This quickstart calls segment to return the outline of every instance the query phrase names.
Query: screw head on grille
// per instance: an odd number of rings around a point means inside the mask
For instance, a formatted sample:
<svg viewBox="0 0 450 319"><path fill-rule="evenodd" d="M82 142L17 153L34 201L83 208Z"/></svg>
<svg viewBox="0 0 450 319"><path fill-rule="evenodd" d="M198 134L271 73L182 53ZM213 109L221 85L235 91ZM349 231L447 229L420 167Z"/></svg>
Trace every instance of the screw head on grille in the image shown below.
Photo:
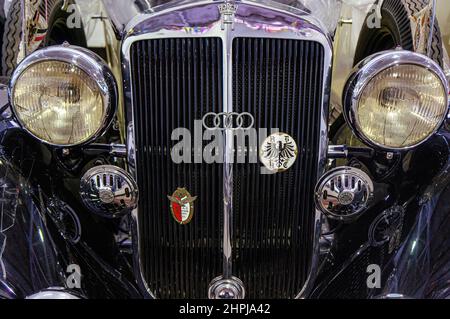
<svg viewBox="0 0 450 319"><path fill-rule="evenodd" d="M324 214L331 218L346 221L351 221L367 209L370 200L373 196L374 186L372 181L366 173L359 169L351 167L338 167L325 174L319 181L316 187L315 197L316 205Z"/></svg>
<svg viewBox="0 0 450 319"><path fill-rule="evenodd" d="M118 167L109 165L101 165L88 170L81 179L80 188L80 194L83 202L88 209L93 212L104 217L113 218L122 216L136 207L138 199L138 188L133 178L124 170Z"/></svg>

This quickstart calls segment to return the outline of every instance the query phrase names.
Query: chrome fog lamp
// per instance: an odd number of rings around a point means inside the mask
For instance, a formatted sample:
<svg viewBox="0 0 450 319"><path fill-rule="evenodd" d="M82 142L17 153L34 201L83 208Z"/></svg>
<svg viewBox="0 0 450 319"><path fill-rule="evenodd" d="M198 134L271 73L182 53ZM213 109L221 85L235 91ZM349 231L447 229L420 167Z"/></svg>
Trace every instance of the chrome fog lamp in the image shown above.
<svg viewBox="0 0 450 319"><path fill-rule="evenodd" d="M345 87L343 96L344 116L356 135L365 143L370 146L392 151L405 150L413 148L424 142L434 135L444 122L448 109L448 98L449 86L443 70L431 59L423 55L408 51L400 50L392 50L383 52L373 55L360 63L353 71Z"/></svg>
<svg viewBox="0 0 450 319"><path fill-rule="evenodd" d="M316 186L315 193L315 199L316 207L323 213L330 218L346 222L350 222L354 220L368 208L369 204L373 197L374 189L374 184L370 177L363 171L358 168L343 166L331 170L321 177Z"/></svg>
<svg viewBox="0 0 450 319"><path fill-rule="evenodd" d="M110 165L101 165L92 168L85 173L80 182L80 195L85 206L94 213L107 218L113 218L120 217L128 213L137 206L138 198L138 187L132 176L129 175L126 171L119 167Z"/></svg>
<svg viewBox="0 0 450 319"><path fill-rule="evenodd" d="M117 85L111 72L104 61L93 53L83 48L64 45L48 47L35 52L22 61L13 74L9 89L9 96L13 112L20 125L33 136L45 143L56 146L67 147L89 143L104 133L112 121L117 107Z"/></svg>

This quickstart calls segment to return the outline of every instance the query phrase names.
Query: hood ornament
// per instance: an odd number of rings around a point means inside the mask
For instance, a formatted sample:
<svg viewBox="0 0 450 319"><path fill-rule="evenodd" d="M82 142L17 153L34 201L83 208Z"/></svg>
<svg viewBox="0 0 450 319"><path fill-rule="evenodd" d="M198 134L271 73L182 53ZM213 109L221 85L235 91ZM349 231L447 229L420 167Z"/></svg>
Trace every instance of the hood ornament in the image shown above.
<svg viewBox="0 0 450 319"><path fill-rule="evenodd" d="M235 2L234 0L226 0L225 2L219 5L218 6L222 19L222 30L226 30L225 29L227 25L231 26L231 29L234 30L235 13L237 12L238 6Z"/></svg>

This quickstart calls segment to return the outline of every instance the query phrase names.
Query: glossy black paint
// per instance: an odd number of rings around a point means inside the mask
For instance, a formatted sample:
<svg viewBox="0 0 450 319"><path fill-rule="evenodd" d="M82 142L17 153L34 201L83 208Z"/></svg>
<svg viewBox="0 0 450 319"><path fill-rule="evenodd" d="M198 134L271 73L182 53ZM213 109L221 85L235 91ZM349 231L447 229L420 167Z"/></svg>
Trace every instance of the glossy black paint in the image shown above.
<svg viewBox="0 0 450 319"><path fill-rule="evenodd" d="M38 163L29 154L16 151L10 154L10 149L6 146L0 159L0 175L3 188L0 191L3 212L2 216L7 227L2 242L5 246L1 259L5 265L5 271L0 272L4 280L4 297L25 297L48 287L64 287L69 273L66 273L67 265L78 264L81 269L81 294L90 298L137 298L141 296L134 286L127 255L120 253L113 236L118 226L107 220L100 220L86 211L72 195L78 193L74 183L62 176L63 183L58 183L55 174L49 174L49 166L45 166L43 162ZM19 132L14 132L14 143L25 142ZM8 145L10 136L3 139L3 145ZM7 287L11 287L14 293L9 296ZM26 141L26 145L33 145L33 141Z"/></svg>
<svg viewBox="0 0 450 319"><path fill-rule="evenodd" d="M37 202L33 200L25 178L16 172L2 155L0 167L0 181L1 187L0 196L2 204L0 214L1 223L0 236L0 298L23 298L37 291L53 286L60 286L64 285L62 266L58 260L56 251L50 235L45 224L45 220L41 214L41 209L37 206Z"/></svg>
<svg viewBox="0 0 450 319"><path fill-rule="evenodd" d="M385 294L397 293L416 298L444 298L448 292L449 247L448 242L448 232L444 230L449 221L450 205L448 200L450 175L449 170L450 161L449 152L450 134L444 129L427 143L415 150L405 153L396 154L392 160L389 174L377 175L377 168L386 164L386 154L377 154L373 159L361 158L350 158L348 164L362 167L370 173L376 183L376 193L373 205L355 223L335 225L336 229L334 240L329 254L324 256L320 275L312 298L375 298ZM370 243L370 227L374 220L384 211L398 206L404 210L403 221L398 229L401 238L394 243L389 241L384 245L376 247ZM368 289L366 281L369 275L366 271L368 266L373 264L379 265L382 271L382 286L378 289ZM419 241L423 243L414 254L408 252ZM394 249L388 246L394 244ZM415 287L421 287L421 291Z"/></svg>

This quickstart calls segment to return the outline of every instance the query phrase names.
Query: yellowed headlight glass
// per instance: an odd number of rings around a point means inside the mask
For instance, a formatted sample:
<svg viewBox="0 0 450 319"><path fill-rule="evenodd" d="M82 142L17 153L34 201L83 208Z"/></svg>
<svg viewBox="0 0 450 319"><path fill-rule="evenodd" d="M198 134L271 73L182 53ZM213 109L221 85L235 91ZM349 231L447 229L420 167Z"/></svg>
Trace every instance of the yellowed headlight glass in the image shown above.
<svg viewBox="0 0 450 319"><path fill-rule="evenodd" d="M440 125L447 111L447 93L442 82L436 74L422 67L415 65L397 65L389 68L377 74L363 90L358 105L357 115L359 128L368 139L377 144L391 148L403 148L417 145L429 137Z"/></svg>
<svg viewBox="0 0 450 319"><path fill-rule="evenodd" d="M12 97L16 115L28 131L37 137L51 144L60 145L71 145L85 142L95 135L101 126L105 115L105 107L102 94L97 84L87 73L75 66L65 62L55 61L47 61L32 65L23 72L15 83Z"/></svg>

